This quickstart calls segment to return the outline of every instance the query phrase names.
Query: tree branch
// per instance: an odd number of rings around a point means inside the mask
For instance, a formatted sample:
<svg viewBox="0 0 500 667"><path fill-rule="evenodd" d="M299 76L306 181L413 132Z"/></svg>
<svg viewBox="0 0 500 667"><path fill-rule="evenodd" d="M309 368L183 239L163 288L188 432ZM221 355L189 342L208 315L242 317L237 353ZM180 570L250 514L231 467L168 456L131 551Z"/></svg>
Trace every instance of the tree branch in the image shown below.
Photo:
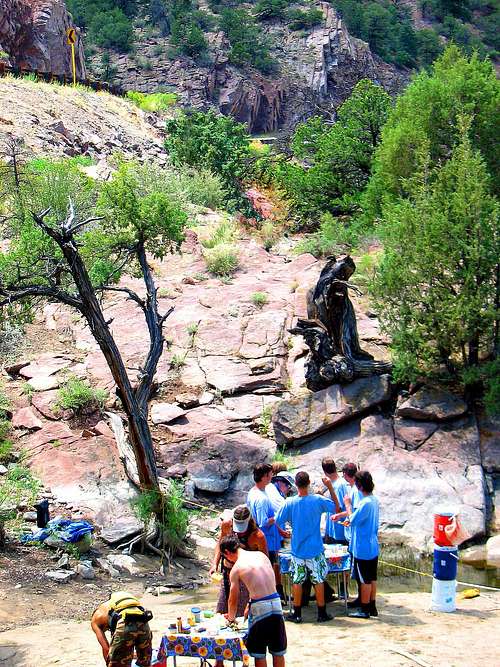
<svg viewBox="0 0 500 667"><path fill-rule="evenodd" d="M135 302L146 313L146 303L132 290L128 288L124 287L120 287L105 285L106 286L99 287L97 291L106 291L119 292L127 294L129 299Z"/></svg>
<svg viewBox="0 0 500 667"><path fill-rule="evenodd" d="M21 300L27 297L32 296L47 297L52 298L81 311L83 304L81 300L64 291L52 287L39 285L28 285L19 288L9 287L4 288L0 287L0 296L4 297L0 302L0 307L4 307L10 304Z"/></svg>

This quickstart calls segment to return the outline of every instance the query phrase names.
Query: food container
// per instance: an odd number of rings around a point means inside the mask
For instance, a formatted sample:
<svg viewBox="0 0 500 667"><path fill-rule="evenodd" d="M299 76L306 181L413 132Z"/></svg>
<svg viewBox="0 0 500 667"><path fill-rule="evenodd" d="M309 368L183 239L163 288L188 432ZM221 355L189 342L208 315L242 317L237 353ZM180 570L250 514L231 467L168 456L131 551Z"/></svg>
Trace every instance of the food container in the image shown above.
<svg viewBox="0 0 500 667"><path fill-rule="evenodd" d="M204 618L213 618L214 614L214 612L210 610L206 610L202 612L204 613L203 614Z"/></svg>
<svg viewBox="0 0 500 667"><path fill-rule="evenodd" d="M191 608L191 614L193 615L195 623L199 623L201 620L201 608L196 606Z"/></svg>
<svg viewBox="0 0 500 667"><path fill-rule="evenodd" d="M182 633L187 634L189 634L191 631L191 626L189 625L183 625L182 628Z"/></svg>

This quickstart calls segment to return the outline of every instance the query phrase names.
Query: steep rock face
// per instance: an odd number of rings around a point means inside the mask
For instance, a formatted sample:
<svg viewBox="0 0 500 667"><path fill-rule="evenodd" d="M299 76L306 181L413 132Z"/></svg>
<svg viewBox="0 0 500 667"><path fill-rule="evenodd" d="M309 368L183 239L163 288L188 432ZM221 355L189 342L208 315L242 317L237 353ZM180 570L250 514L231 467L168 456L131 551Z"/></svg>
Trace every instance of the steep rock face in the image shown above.
<svg viewBox="0 0 500 667"><path fill-rule="evenodd" d="M8 53L11 64L15 66L57 74L71 74L71 50L66 41L66 29L72 26L72 20L63 0L0 0L0 49ZM86 73L82 40L79 39L76 48L77 77L85 79Z"/></svg>
<svg viewBox="0 0 500 667"><path fill-rule="evenodd" d="M262 27L272 45L272 55L278 66L276 73L264 76L252 68L240 69L230 64L227 55L230 46L222 33L207 33L211 61L209 65L198 64L191 59L180 56L172 60L164 38L151 36L143 29L136 30L136 42L141 45L141 56L153 64L150 69L141 68L141 64L125 55L111 57L117 72L113 82L126 88L147 92L163 87L178 93L181 104L203 109L212 106L246 124L252 133L271 132L283 127L291 127L322 109L330 110L348 97L356 83L363 78L368 78L382 85L390 92L396 92L406 83L408 75L373 55L366 43L350 36L336 12L328 3L318 3L325 16L324 22L306 33L293 31L279 21L266 22ZM98 66L98 55L92 65Z"/></svg>

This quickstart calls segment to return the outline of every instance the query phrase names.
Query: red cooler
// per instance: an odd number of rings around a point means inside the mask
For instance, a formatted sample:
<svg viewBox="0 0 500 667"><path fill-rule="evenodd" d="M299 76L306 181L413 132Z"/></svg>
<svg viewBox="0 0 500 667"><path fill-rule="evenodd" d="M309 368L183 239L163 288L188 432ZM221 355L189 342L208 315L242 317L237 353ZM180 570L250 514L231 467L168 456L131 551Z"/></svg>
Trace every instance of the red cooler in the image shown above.
<svg viewBox="0 0 500 667"><path fill-rule="evenodd" d="M436 508L434 515L434 541L436 545L443 546L454 546L452 542L448 538L445 531L445 526L449 525L456 514L456 512L448 508Z"/></svg>

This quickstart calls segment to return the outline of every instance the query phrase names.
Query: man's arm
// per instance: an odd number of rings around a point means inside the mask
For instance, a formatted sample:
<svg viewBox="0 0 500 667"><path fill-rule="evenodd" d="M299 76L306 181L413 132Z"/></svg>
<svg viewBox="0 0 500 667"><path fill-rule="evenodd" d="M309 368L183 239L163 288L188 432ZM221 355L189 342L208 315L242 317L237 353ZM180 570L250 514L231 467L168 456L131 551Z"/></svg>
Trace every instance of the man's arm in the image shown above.
<svg viewBox="0 0 500 667"><path fill-rule="evenodd" d="M234 622L236 618L237 611L239 599L239 577L238 568L235 564L230 572L230 592L228 602L228 612L225 616L229 622Z"/></svg>
<svg viewBox="0 0 500 667"><path fill-rule="evenodd" d="M341 509L337 496L333 487L333 483L332 482L329 478L325 477L322 480L329 492L332 500L335 505L335 512L337 513L341 511Z"/></svg>
<svg viewBox="0 0 500 667"><path fill-rule="evenodd" d="M285 503L279 510L275 518L277 524L279 528L283 528L283 527L288 520L289 522L288 511L288 504L286 500Z"/></svg>
<svg viewBox="0 0 500 667"><path fill-rule="evenodd" d="M275 523L274 512L272 508L271 504L266 495L258 500L255 504L255 519L257 524L260 529L270 526Z"/></svg>
<svg viewBox="0 0 500 667"><path fill-rule="evenodd" d="M108 662L109 650L109 643L106 637L105 633L102 628L99 624L98 621L93 618L92 617L91 626L102 649L103 657L107 665Z"/></svg>
<svg viewBox="0 0 500 667"><path fill-rule="evenodd" d="M258 550L263 553L267 556L269 556L267 544L267 541L265 535L260 530L260 534L257 534L256 539L256 543L258 547Z"/></svg>

